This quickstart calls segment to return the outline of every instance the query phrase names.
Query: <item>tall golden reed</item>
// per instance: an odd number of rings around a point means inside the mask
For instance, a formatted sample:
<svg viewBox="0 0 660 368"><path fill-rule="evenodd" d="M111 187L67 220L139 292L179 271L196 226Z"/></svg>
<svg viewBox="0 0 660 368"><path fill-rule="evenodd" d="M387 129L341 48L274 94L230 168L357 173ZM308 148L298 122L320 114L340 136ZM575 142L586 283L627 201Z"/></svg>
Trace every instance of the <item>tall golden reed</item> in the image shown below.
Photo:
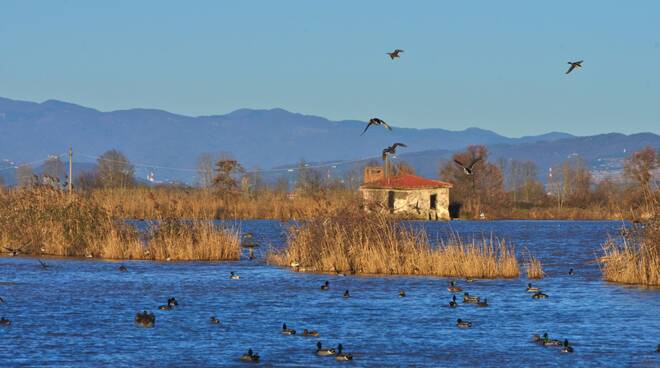
<svg viewBox="0 0 660 368"><path fill-rule="evenodd" d="M537 258L530 254L525 264L526 273L528 279L544 279L544 273L541 261Z"/></svg>
<svg viewBox="0 0 660 368"><path fill-rule="evenodd" d="M609 240L603 244L603 250L604 256L599 259L604 280L620 283L653 286L660 286L660 218L657 214L645 224L643 229L638 227L626 229L621 241Z"/></svg>
<svg viewBox="0 0 660 368"><path fill-rule="evenodd" d="M23 188L0 190L0 240L3 246L20 250L23 254L39 256L71 256L76 257L91 256L97 258L119 259L184 260L234 260L239 258L240 253L238 232L234 229L215 226L210 220L194 221L157 216L153 224L145 234L124 221L117 211L110 210L100 205L95 197L76 194L71 196L61 191L47 187Z"/></svg>
<svg viewBox="0 0 660 368"><path fill-rule="evenodd" d="M519 277L519 269L514 250L503 241L484 240L480 242L464 243L457 237L446 243L432 247L424 230L416 230L383 215L367 215L361 212L341 211L328 217L317 217L289 229L288 244L285 249L270 251L266 258L269 263L282 266L299 265L298 269L319 272L331 272L365 274L385 274L432 275L450 277L494 278L512 278Z"/></svg>
<svg viewBox="0 0 660 368"><path fill-rule="evenodd" d="M260 219L299 220L316 216L329 208L343 208L360 202L359 192L341 189L324 191L314 195L293 195L271 190L263 190L253 193L221 193L213 189L162 187L138 187L136 188L116 188L91 190L88 194L104 208L124 218L137 219L152 219L163 215L186 219Z"/></svg>

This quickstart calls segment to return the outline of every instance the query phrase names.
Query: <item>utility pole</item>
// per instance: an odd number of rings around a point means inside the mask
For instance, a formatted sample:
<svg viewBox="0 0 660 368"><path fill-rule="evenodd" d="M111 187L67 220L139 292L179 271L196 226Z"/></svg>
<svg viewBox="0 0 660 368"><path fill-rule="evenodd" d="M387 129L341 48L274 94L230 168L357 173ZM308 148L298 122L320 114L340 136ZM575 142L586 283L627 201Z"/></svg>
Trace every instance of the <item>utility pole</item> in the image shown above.
<svg viewBox="0 0 660 368"><path fill-rule="evenodd" d="M68 154L69 164L69 171L68 190L70 195L72 194L72 190L73 172L73 165L72 160L73 154L72 147L70 146Z"/></svg>

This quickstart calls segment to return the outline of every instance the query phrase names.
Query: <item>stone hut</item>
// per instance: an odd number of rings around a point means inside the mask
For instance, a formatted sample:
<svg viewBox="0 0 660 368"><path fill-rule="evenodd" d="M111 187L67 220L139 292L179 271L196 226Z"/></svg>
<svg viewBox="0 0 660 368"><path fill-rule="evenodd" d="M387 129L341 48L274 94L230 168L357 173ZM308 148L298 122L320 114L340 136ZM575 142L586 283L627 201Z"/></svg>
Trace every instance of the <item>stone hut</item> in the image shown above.
<svg viewBox="0 0 660 368"><path fill-rule="evenodd" d="M364 184L360 186L360 191L365 202L367 210L380 210L410 218L426 220L449 220L449 190L453 185L446 182L424 178L416 175L407 174L385 177L383 167L366 167L364 173Z"/></svg>

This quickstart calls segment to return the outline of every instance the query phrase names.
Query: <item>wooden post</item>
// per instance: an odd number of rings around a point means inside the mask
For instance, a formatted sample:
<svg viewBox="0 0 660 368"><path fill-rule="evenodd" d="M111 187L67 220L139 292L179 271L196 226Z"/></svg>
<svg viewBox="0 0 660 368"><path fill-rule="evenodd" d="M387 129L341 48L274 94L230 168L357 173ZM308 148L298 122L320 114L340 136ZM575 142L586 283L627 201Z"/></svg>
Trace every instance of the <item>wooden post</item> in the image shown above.
<svg viewBox="0 0 660 368"><path fill-rule="evenodd" d="M388 162L389 154L386 153L385 155L384 170L384 175L387 183L389 183L388 168Z"/></svg>
<svg viewBox="0 0 660 368"><path fill-rule="evenodd" d="M72 155L73 157L72 147L70 146L68 155L69 163L69 169L68 188L69 194L72 194L72 188L73 174L73 170Z"/></svg>

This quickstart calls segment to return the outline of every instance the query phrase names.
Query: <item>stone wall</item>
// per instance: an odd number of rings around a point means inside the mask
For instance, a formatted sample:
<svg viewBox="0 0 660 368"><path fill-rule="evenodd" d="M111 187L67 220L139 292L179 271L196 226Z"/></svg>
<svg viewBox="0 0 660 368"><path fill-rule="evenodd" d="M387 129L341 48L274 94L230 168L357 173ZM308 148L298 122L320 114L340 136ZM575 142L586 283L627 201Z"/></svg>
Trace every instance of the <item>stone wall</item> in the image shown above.
<svg viewBox="0 0 660 368"><path fill-rule="evenodd" d="M449 188L423 189L414 190L392 189L373 189L361 188L360 190L367 206L372 208L377 208L385 212L389 211L396 215L400 215L404 217L427 220L450 220L448 208L449 204ZM394 192L394 207L392 211L388 207L388 200L389 192ZM431 194L436 194L436 209L430 209ZM376 207L368 205L378 203Z"/></svg>

